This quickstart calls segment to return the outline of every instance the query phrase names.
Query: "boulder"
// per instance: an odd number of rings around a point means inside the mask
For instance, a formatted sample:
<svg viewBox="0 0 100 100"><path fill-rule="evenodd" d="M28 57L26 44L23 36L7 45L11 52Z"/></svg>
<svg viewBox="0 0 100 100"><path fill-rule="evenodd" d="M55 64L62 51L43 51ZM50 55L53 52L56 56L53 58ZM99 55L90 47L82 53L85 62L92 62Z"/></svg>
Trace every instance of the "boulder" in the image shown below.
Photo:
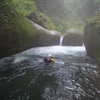
<svg viewBox="0 0 100 100"><path fill-rule="evenodd" d="M49 30L54 29L55 29L55 26L49 18L49 16L48 18L45 14L38 12L35 11L33 12L26 17L28 18L32 21L38 24L47 29L51 29Z"/></svg>
<svg viewBox="0 0 100 100"><path fill-rule="evenodd" d="M64 37L64 39L62 45L67 46L82 46L83 44L83 32L80 30L72 28L72 29L67 30L67 33Z"/></svg>
<svg viewBox="0 0 100 100"><path fill-rule="evenodd" d="M34 26L37 30L37 35L36 42L36 46L48 46L59 45L60 37L61 33L57 31L53 30L52 31L44 28L41 26L37 24L32 22L33 24L33 28Z"/></svg>

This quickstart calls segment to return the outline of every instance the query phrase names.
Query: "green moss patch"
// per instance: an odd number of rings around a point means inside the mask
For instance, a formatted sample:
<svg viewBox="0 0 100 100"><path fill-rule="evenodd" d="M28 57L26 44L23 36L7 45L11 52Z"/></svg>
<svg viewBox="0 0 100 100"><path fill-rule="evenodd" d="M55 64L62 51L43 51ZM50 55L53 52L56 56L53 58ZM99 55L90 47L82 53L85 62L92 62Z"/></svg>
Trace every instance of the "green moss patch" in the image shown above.
<svg viewBox="0 0 100 100"><path fill-rule="evenodd" d="M16 12L13 7L9 6L11 5L1 3L0 6L0 56L1 58L7 56L11 55L24 50L31 47L33 42L34 42L34 39L36 35L36 31L33 27L31 22L26 18Z"/></svg>

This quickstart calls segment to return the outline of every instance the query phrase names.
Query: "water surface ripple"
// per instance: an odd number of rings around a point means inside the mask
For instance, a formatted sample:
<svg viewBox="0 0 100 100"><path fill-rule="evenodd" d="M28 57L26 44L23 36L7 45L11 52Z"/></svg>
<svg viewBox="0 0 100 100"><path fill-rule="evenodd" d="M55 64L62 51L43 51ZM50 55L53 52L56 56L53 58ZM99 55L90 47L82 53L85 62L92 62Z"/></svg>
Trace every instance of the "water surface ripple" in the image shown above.
<svg viewBox="0 0 100 100"><path fill-rule="evenodd" d="M84 47L72 47L54 46L50 46L52 47L47 47L33 48L18 54L0 60L0 100L100 100L100 66L99 66L89 57L87 55ZM56 63L49 64L45 64L43 61L43 57L44 57L50 53L52 53L55 58L58 59Z"/></svg>

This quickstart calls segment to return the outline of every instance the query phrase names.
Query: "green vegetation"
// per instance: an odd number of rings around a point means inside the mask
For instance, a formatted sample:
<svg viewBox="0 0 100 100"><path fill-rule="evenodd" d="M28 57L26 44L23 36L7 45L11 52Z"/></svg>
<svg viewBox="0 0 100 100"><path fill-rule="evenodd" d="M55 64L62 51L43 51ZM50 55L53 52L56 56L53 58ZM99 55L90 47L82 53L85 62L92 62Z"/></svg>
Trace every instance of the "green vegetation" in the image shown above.
<svg viewBox="0 0 100 100"><path fill-rule="evenodd" d="M88 20L88 23L98 23L96 22L100 21L100 14L97 14L97 15L93 17Z"/></svg>
<svg viewBox="0 0 100 100"><path fill-rule="evenodd" d="M81 20L76 17L69 17L61 19L61 18L54 16L55 17L50 17L52 21L55 25L56 26L56 30L57 30L62 33L66 33L66 30L72 28L81 29L79 30L84 30L85 23L81 21Z"/></svg>
<svg viewBox="0 0 100 100"><path fill-rule="evenodd" d="M72 15L68 16L67 21L66 20L68 27L68 29L75 28L83 31L85 26L85 23L77 16L79 15L73 15L71 16Z"/></svg>
<svg viewBox="0 0 100 100"><path fill-rule="evenodd" d="M13 0L13 3L16 9L16 11L24 15L25 16L29 14L33 11L36 10L35 2L30 0Z"/></svg>
<svg viewBox="0 0 100 100"><path fill-rule="evenodd" d="M70 0L35 0L37 6L37 10L41 11L41 12L46 14L48 17L49 15L49 17L55 25L56 26L56 30L62 32L60 33L65 33L67 29L71 28L75 28L79 29L84 30L84 26L85 26L84 22L81 20L76 11L76 10L75 6L79 8L76 9L78 9L83 6L86 2L87 1L77 0L72 1Z"/></svg>
<svg viewBox="0 0 100 100"><path fill-rule="evenodd" d="M47 29L51 29L49 30L55 29L55 26L52 22L49 17L42 13L36 11L34 12L33 12L29 15L27 17L34 22L38 24Z"/></svg>
<svg viewBox="0 0 100 100"><path fill-rule="evenodd" d="M72 12L76 12L82 7L80 6L86 5L84 4L88 1L87 0L81 1L83 0L66 0L68 1L64 0L60 1L56 0L55 1L53 0L49 1L51 0L43 0L45 1L37 0L10 0L8 1L12 2L15 7L16 11L24 15L25 16L29 14L34 11L36 12L37 20L34 20L35 23L36 21L36 23L41 25L42 26L47 29L55 29L60 32L65 33L67 29L72 28L77 28L82 30L84 29L84 25L83 22L81 21L80 20L80 18L76 16L76 19L75 16ZM38 13L37 10L41 11L43 13ZM81 22L82 22L83 23L79 23Z"/></svg>
<svg viewBox="0 0 100 100"><path fill-rule="evenodd" d="M36 22L36 23L41 25L42 26L47 29L55 29L55 26L54 25L48 17L44 14L40 13L37 11L36 10L36 6L34 1L30 0L12 0L13 2L13 4L17 12L21 13L22 15L26 16L33 12L34 11L35 11L37 18L38 19L33 21Z"/></svg>
<svg viewBox="0 0 100 100"><path fill-rule="evenodd" d="M66 23L65 19L62 19L58 17L54 16L55 17L50 17L52 21L55 25L56 26L56 30L62 33L64 33L68 27Z"/></svg>
<svg viewBox="0 0 100 100"><path fill-rule="evenodd" d="M39 17L39 21L38 22L40 23L37 23L48 29L55 29L61 32L65 32L67 30L65 29L74 28L72 27L77 28L83 30L84 30L84 25L86 25L82 22L88 20L86 19L92 17L96 13L98 13L98 8L100 4L100 0L54 0L56 1L52 0L5 0L5 2L12 2L15 7L16 11L24 15L25 16L31 13L31 12L39 10L41 12L45 14L50 17L50 18L55 25L55 26L53 25L49 19L45 16L43 15ZM45 19L43 18L45 17ZM46 21L44 20L46 19ZM56 26L56 28L54 27Z"/></svg>

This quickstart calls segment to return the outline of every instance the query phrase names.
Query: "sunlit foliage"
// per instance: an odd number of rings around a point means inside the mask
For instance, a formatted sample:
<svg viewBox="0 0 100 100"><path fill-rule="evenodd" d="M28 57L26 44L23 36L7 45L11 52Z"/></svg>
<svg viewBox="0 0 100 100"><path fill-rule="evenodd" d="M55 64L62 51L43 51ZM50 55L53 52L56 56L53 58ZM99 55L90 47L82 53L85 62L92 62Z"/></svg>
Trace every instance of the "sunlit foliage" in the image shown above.
<svg viewBox="0 0 100 100"><path fill-rule="evenodd" d="M32 12L32 11L36 10L35 2L31 0L13 0L14 5L17 11L25 16Z"/></svg>

